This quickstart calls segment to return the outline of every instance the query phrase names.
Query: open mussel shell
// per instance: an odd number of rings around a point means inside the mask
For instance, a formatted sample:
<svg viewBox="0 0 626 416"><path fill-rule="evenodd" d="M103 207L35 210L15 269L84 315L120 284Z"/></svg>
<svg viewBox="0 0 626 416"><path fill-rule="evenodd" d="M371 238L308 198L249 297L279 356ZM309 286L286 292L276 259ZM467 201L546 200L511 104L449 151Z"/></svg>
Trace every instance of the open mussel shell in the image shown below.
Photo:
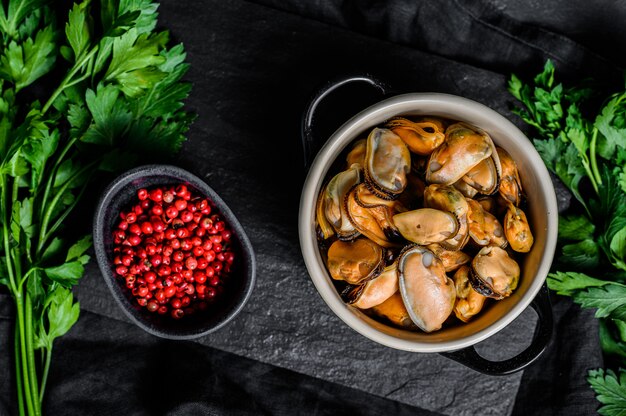
<svg viewBox="0 0 626 416"><path fill-rule="evenodd" d="M519 208L510 203L504 220L504 232L511 248L515 251L525 253L530 251L534 242L534 238L532 233L525 213Z"/></svg>
<svg viewBox="0 0 626 416"><path fill-rule="evenodd" d="M452 312L456 296L454 283L446 274L442 262L429 250L423 247L415 245L409 247L403 251L398 260L399 289L405 306L412 321L421 329L426 332L430 332L440 329L443 323Z"/></svg>
<svg viewBox="0 0 626 416"><path fill-rule="evenodd" d="M458 269L453 278L455 285L456 295L456 299L454 307L454 312L457 318L464 322L468 322L471 318L480 312L485 302L486 297L475 291L471 285L470 278L471 268L465 265Z"/></svg>
<svg viewBox="0 0 626 416"><path fill-rule="evenodd" d="M353 285L359 285L378 276L382 271L384 267L385 250L371 240L364 238L359 238L350 242L336 240L330 247L327 254L327 264L329 272L332 278L336 280L342 280Z"/></svg>
<svg viewBox="0 0 626 416"><path fill-rule="evenodd" d="M519 266L515 260L511 258L505 250L495 246L488 246L481 249L472 261L472 269L470 275L470 281L474 290L487 297L498 299L510 296L517 286L519 280L520 272Z"/></svg>
<svg viewBox="0 0 626 416"><path fill-rule="evenodd" d="M431 208L423 208L409 211L394 215L393 222L400 233L406 240L422 245L441 242L449 239L457 234L458 228L458 221L451 213Z"/></svg>
<svg viewBox="0 0 626 416"><path fill-rule="evenodd" d="M446 138L443 144L436 149L430 156L426 170L426 179L428 183L434 183L450 185L458 181L474 167L483 160L489 158L494 150L493 142L487 133L476 127L465 123L457 123L450 126L446 129Z"/></svg>
<svg viewBox="0 0 626 416"><path fill-rule="evenodd" d="M398 286L397 263L395 262L385 268L381 274L373 279L359 286L349 286L341 295L345 302L355 307L362 309L369 309L382 303L398 291Z"/></svg>
<svg viewBox="0 0 626 416"><path fill-rule="evenodd" d="M364 170L365 170L365 180L369 188L381 198L392 199L404 191L407 183L407 175L410 170L411 164L410 152L400 137L390 130L386 129L374 128L368 136Z"/></svg>
<svg viewBox="0 0 626 416"><path fill-rule="evenodd" d="M411 152L421 155L430 155L432 151L442 144L445 139L445 128L441 120L433 118L428 118L416 121L412 121L402 117L394 117L385 126L399 136L407 146Z"/></svg>
<svg viewBox="0 0 626 416"><path fill-rule="evenodd" d="M339 173L332 178L324 189L322 199L318 205L317 216L318 223L321 227L324 221L322 217L322 212L327 221L334 229L339 239L348 240L355 238L359 233L350 221L346 212L344 202L346 195L352 187L359 183L361 179L361 170L359 165L354 164L348 169Z"/></svg>

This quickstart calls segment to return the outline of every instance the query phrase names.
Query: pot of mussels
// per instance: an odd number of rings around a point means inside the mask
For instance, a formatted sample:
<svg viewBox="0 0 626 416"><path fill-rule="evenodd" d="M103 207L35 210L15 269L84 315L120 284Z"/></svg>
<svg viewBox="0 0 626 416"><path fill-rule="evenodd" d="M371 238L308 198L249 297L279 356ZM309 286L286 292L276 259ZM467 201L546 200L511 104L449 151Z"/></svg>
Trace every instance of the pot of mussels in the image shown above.
<svg viewBox="0 0 626 416"><path fill-rule="evenodd" d="M299 215L299 237L304 260L313 283L328 306L346 324L369 339L389 347L414 352L437 352L487 374L508 374L523 368L540 356L552 335L552 314L545 282L555 251L558 219L556 197L550 176L532 143L507 119L487 106L463 97L437 93L410 93L385 98L353 117L331 135L314 158L303 187ZM517 356L504 361L494 362L481 357L472 346L503 329L530 305L539 316L534 338L529 347ZM357 77L330 84L314 98L302 123L306 153L312 133L311 127L317 105L334 89L351 82L365 82L384 90L374 79Z"/></svg>

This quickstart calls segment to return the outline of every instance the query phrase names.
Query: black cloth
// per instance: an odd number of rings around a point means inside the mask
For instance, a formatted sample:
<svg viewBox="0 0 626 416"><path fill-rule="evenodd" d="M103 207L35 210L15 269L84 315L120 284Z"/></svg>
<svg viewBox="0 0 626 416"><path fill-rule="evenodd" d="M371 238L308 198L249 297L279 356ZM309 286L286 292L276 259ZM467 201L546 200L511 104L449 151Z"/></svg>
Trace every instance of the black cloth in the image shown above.
<svg viewBox="0 0 626 416"><path fill-rule="evenodd" d="M509 109L512 102L506 91L506 81L511 71L527 77L537 72L550 57L566 80L591 76L618 85L623 65L625 5L607 0L592 5L582 0L518 1L511 0L361 1L239 1L168 2L161 5L160 25L170 28L174 39L185 43L192 66L187 79L195 83L189 106L199 114L177 163L208 179L247 227L259 259L259 285L241 317L215 335L219 349L191 342L168 342L151 337L134 326L112 318L116 307L93 266L77 291L84 309L79 323L56 344L45 407L49 415L100 414L434 414L428 410L406 405L406 397L389 390L387 399L326 380L336 379L332 368L322 368L315 378L227 352L225 342L232 341L234 351L248 351L237 342L276 342L266 337L274 328L255 328L255 314L262 314L270 302L279 303L291 294L296 304L292 310L272 311L289 323L276 322L274 330L307 331L300 326L315 328L315 314L328 320L328 310L312 313L303 298L315 292L310 286L305 290L282 285L285 278L307 279L297 244L296 213L303 178L298 134L301 113L310 95L328 80L344 74L370 72L402 91L439 91L463 95L491 106L525 129ZM514 406L490 409L483 407L481 397L451 397L452 407L426 403L446 414L592 414L598 406L584 378L587 370L603 366L592 311L583 311L567 299L554 298L556 328L554 341L537 363L523 372ZM12 314L7 296L0 298L0 369L0 410L0 414L13 414ZM446 372L406 381L422 391L439 382L443 387L434 394L446 396L445 384L453 381ZM330 111L329 130L369 103L361 100ZM328 339L328 360L337 358L330 350L338 339L356 334L339 329L337 320L326 327L340 334L307 334ZM286 354L274 360L281 367L299 359ZM310 356L311 365L319 365L326 357ZM457 382L468 386L476 382L471 376ZM482 381L486 394L498 394L489 391L489 379ZM263 303L276 290L288 290ZM282 179L283 188L275 188L276 178ZM334 371L345 371L350 362Z"/></svg>

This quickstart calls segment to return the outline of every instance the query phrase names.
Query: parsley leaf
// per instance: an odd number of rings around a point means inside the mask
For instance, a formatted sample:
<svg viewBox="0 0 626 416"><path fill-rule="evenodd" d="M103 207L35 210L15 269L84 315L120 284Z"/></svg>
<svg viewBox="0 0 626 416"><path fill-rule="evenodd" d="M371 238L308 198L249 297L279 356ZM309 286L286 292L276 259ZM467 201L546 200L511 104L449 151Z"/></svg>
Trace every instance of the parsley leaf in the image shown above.
<svg viewBox="0 0 626 416"><path fill-rule="evenodd" d="M563 272L557 271L557 272L549 274L547 281L549 288L557 292L557 294L570 296L579 291L591 287L600 287L606 285L610 282L591 277L583 273L571 272Z"/></svg>
<svg viewBox="0 0 626 416"><path fill-rule="evenodd" d="M559 216L558 237L560 241L569 240L579 241L586 239L592 239L595 230L595 226L586 216L580 215L572 215L568 216Z"/></svg>
<svg viewBox="0 0 626 416"><path fill-rule="evenodd" d="M626 415L626 371L621 369L618 374L611 370L597 369L599 370L590 370L588 374L587 380L596 393L596 399L604 405L598 411L599 414L605 416L622 416Z"/></svg>

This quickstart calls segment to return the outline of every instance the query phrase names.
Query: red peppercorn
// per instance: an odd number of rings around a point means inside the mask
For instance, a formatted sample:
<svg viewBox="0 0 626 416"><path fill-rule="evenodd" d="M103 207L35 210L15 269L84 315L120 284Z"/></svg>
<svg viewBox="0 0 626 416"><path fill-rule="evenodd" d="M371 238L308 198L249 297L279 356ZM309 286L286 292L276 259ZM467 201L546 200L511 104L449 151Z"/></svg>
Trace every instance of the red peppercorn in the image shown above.
<svg viewBox="0 0 626 416"><path fill-rule="evenodd" d="M152 272L153 271L149 271L144 274L144 278L147 283L154 283L154 282L156 279L156 273Z"/></svg>
<svg viewBox="0 0 626 416"><path fill-rule="evenodd" d="M190 270L192 270L196 269L197 265L197 260L193 257L188 257L185 262L186 267Z"/></svg>
<svg viewBox="0 0 626 416"><path fill-rule="evenodd" d="M171 205L172 206L167 207L165 211L166 216L171 219L173 219L177 217L179 213L175 206Z"/></svg>
<svg viewBox="0 0 626 416"><path fill-rule="evenodd" d="M123 266L118 266L116 269L116 273L121 276L125 276L128 272L128 268L122 265Z"/></svg>
<svg viewBox="0 0 626 416"><path fill-rule="evenodd" d="M181 309L173 309L171 313L171 316L175 319L181 319L184 315L184 311Z"/></svg>
<svg viewBox="0 0 626 416"><path fill-rule="evenodd" d="M142 188L143 189L139 189L137 192L138 199L142 201L147 199L148 197L148 192L146 189Z"/></svg>
<svg viewBox="0 0 626 416"><path fill-rule="evenodd" d="M129 225L127 221L123 220L118 224L118 228L121 230L127 230Z"/></svg>
<svg viewBox="0 0 626 416"><path fill-rule="evenodd" d="M162 315L166 314L168 311L168 307L164 305L160 305L157 311L157 313L158 313Z"/></svg>
<svg viewBox="0 0 626 416"><path fill-rule="evenodd" d="M135 246L139 245L141 242L141 238L137 235L132 235L126 240L128 241L130 245Z"/></svg>
<svg viewBox="0 0 626 416"><path fill-rule="evenodd" d="M178 298L173 298L170 302L170 306L171 304L172 308L177 309L181 308L181 300Z"/></svg>
<svg viewBox="0 0 626 416"><path fill-rule="evenodd" d="M158 303L154 300L150 300L147 304L146 307L149 312L156 312L159 307Z"/></svg>
<svg viewBox="0 0 626 416"><path fill-rule="evenodd" d="M125 217L125 221L129 224L131 224L135 222L137 218L137 215L133 212L129 212Z"/></svg>
<svg viewBox="0 0 626 416"><path fill-rule="evenodd" d="M141 231L145 234L152 234L153 232L153 225L149 222L145 222L141 224Z"/></svg>
<svg viewBox="0 0 626 416"><path fill-rule="evenodd" d="M161 202L163 199L163 191L159 188L158 188L151 191L150 190L149 197L150 199L155 202Z"/></svg>
<svg viewBox="0 0 626 416"><path fill-rule="evenodd" d="M165 297L169 298L173 297L176 293L176 287L172 285L173 286L166 287L163 292L164 292Z"/></svg>
<svg viewBox="0 0 626 416"><path fill-rule="evenodd" d="M168 203L168 204L173 202L175 197L173 192L171 191L166 191L163 195L163 202Z"/></svg>
<svg viewBox="0 0 626 416"><path fill-rule="evenodd" d="M186 209L187 207L187 201L183 199L176 199L174 203L176 208L178 211L182 211Z"/></svg>

